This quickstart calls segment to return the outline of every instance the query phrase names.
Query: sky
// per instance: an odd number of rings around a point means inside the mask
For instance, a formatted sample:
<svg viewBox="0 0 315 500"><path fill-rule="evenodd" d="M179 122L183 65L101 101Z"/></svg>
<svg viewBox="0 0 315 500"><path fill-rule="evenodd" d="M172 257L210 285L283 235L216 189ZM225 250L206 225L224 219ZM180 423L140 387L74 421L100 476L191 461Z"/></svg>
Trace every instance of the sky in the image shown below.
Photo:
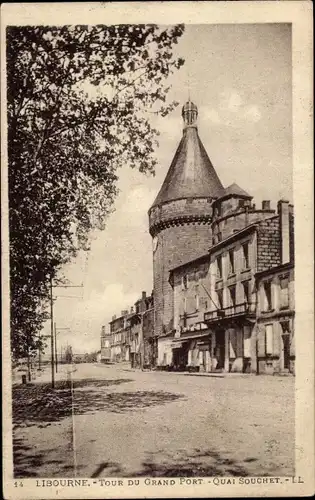
<svg viewBox="0 0 315 500"><path fill-rule="evenodd" d="M226 187L235 182L252 195L257 206L264 200L270 200L273 209L280 198L288 198L292 204L292 107L291 28L289 24L250 24L208 25L188 25L174 52L185 59L185 65L168 81L172 86L169 96L181 103L168 117L155 119L154 125L160 130L158 154L158 164L154 178L127 168L119 171L119 194L116 200L114 213L109 216L105 230L93 233L90 253L81 253L77 259L63 270L72 285L83 285L82 288L54 289L55 302L54 313L57 329L59 350L69 343L75 352L89 352L100 349L100 333L102 325L107 325L113 315L131 307L144 290L150 294L152 290L152 244L148 229L148 211L162 184L182 135L181 107L189 97L198 107L198 132L222 183ZM49 334L49 322L44 329L45 334Z"/></svg>

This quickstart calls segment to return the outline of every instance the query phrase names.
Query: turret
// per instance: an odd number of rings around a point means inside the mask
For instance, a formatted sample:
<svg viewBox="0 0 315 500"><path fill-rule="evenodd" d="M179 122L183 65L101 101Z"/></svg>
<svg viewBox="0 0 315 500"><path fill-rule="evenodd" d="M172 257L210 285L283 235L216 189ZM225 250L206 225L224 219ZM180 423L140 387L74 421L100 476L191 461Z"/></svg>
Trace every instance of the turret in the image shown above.
<svg viewBox="0 0 315 500"><path fill-rule="evenodd" d="M155 333L159 336L169 333L173 329L172 290L169 281L169 270L206 252L211 244L211 238L212 202L224 194L224 189L199 137L197 125L198 110L196 105L189 100L182 108L183 126L183 135L162 186L149 212L149 228L153 241L153 265L155 309Z"/></svg>

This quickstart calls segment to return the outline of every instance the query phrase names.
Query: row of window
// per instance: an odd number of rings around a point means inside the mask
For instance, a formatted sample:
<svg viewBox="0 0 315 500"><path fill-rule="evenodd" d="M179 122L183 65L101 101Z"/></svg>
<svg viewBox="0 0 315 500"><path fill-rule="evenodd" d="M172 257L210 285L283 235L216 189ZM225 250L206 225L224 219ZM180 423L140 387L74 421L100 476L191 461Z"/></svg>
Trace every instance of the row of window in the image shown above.
<svg viewBox="0 0 315 500"><path fill-rule="evenodd" d="M275 291L278 290L278 297L276 294L272 294L272 281L270 280L263 282L262 287L262 293L261 310L265 312L270 311L276 309L277 305L277 300L280 309L289 308L289 280L288 276L279 278L279 288L275 287Z"/></svg>
<svg viewBox="0 0 315 500"><path fill-rule="evenodd" d="M183 313L192 313L198 311L201 304L202 310L208 310L209 301L203 297L201 298L197 292L193 297L183 297ZM234 307L237 305L236 296L236 285L233 285L227 288L229 296L224 300L223 289L218 290L216 291L217 299L214 303L217 309L223 309L226 307ZM242 300L237 302L246 303L250 303L250 285L249 281L243 281L240 285L242 286L243 298Z"/></svg>
<svg viewBox="0 0 315 500"><path fill-rule="evenodd" d="M249 261L249 244L245 242L242 246L242 254L241 269L243 270L248 269L250 264ZM235 261L235 252L232 248L228 253L228 275L235 274L235 268L236 270ZM222 279L223 275L223 258L221 254L217 258L217 277ZM183 274L182 279L182 289L187 291L188 287L188 276Z"/></svg>
<svg viewBox="0 0 315 500"><path fill-rule="evenodd" d="M250 268L249 257L249 244L245 242L242 246L242 250L241 269L244 270ZM236 267L235 262L235 251L236 250L232 249L228 251L228 275L235 274ZM220 254L217 258L217 277L221 279L223 276L223 258Z"/></svg>
<svg viewBox="0 0 315 500"><path fill-rule="evenodd" d="M236 299L236 285L232 285L232 286L227 287L228 292L228 296L227 305L225 302L224 298L223 289L218 290L216 291L217 295L217 308L219 309L223 309L226 307L233 307L237 304ZM249 281L244 281L240 284L242 287L243 297L243 301L241 302L244 302L248 304L250 303L250 286Z"/></svg>
<svg viewBox="0 0 315 500"><path fill-rule="evenodd" d="M275 336L274 325L273 323L269 324L265 324L265 354L267 355L271 355L275 354L274 349L274 340ZM289 334L290 330L290 326L289 321L284 321L280 323L282 334Z"/></svg>
<svg viewBox="0 0 315 500"><path fill-rule="evenodd" d="M238 202L237 207L234 208L234 210L238 208L242 208L246 206L251 206L251 204L250 200L239 199ZM218 216L222 215L223 211L222 210L223 207L220 203L214 210L213 214L214 216Z"/></svg>

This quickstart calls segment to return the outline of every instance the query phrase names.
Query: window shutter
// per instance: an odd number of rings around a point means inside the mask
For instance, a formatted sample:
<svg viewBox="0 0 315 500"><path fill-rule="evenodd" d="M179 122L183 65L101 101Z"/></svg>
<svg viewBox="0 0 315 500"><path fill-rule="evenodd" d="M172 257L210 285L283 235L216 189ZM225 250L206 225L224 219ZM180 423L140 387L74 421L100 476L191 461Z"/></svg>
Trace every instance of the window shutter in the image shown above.
<svg viewBox="0 0 315 500"><path fill-rule="evenodd" d="M251 357L251 331L250 327L245 326L243 331L244 353L244 357L248 357L247 358Z"/></svg>
<svg viewBox="0 0 315 500"><path fill-rule="evenodd" d="M265 326L265 330L266 350L266 354L268 355L272 355L274 351L274 339L273 324L269 324Z"/></svg>
<svg viewBox="0 0 315 500"><path fill-rule="evenodd" d="M196 311L196 301L194 296L192 297L188 297L187 300L187 312L188 314L192 313Z"/></svg>
<svg viewBox="0 0 315 500"><path fill-rule="evenodd" d="M276 356L280 356L280 352L281 348L280 343L282 340L281 341L281 336L278 327L277 329L275 323L273 326L273 355ZM279 326L281 329L280 325Z"/></svg>
<svg viewBox="0 0 315 500"><path fill-rule="evenodd" d="M265 328L261 327L263 328L259 328L258 333L258 356L260 357L264 357L266 353L265 346Z"/></svg>
<svg viewBox="0 0 315 500"><path fill-rule="evenodd" d="M182 317L185 311L184 308L184 297L182 297L180 301L179 313Z"/></svg>
<svg viewBox="0 0 315 500"><path fill-rule="evenodd" d="M243 355L243 334L242 330L238 330L236 333L237 345L237 357L242 357Z"/></svg>
<svg viewBox="0 0 315 500"><path fill-rule="evenodd" d="M236 358L236 337L235 330L231 330L233 331L230 331L229 340L229 354L230 358Z"/></svg>
<svg viewBox="0 0 315 500"><path fill-rule="evenodd" d="M208 303L207 298L203 296L204 297L200 297L199 301L200 305L200 309L204 311L208 309Z"/></svg>

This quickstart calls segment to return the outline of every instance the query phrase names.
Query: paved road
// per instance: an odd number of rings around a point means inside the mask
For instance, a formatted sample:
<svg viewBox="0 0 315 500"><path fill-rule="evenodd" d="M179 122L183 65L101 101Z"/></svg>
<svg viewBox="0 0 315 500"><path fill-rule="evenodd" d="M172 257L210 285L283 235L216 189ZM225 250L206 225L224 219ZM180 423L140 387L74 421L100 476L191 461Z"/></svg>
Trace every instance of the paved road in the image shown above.
<svg viewBox="0 0 315 500"><path fill-rule="evenodd" d="M67 378L65 372L59 375L58 389L45 400L40 411L34 406L16 403L15 434L16 474L45 477L113 477L135 475L142 476L269 475L294 475L294 377L241 376L212 377L170 373L132 371L126 366L82 365L71 375L73 383L73 401L69 389L62 380ZM41 378L43 382L50 377L48 373ZM29 389L24 389L23 393L27 399ZM21 396L18 391L15 398L21 402Z"/></svg>

